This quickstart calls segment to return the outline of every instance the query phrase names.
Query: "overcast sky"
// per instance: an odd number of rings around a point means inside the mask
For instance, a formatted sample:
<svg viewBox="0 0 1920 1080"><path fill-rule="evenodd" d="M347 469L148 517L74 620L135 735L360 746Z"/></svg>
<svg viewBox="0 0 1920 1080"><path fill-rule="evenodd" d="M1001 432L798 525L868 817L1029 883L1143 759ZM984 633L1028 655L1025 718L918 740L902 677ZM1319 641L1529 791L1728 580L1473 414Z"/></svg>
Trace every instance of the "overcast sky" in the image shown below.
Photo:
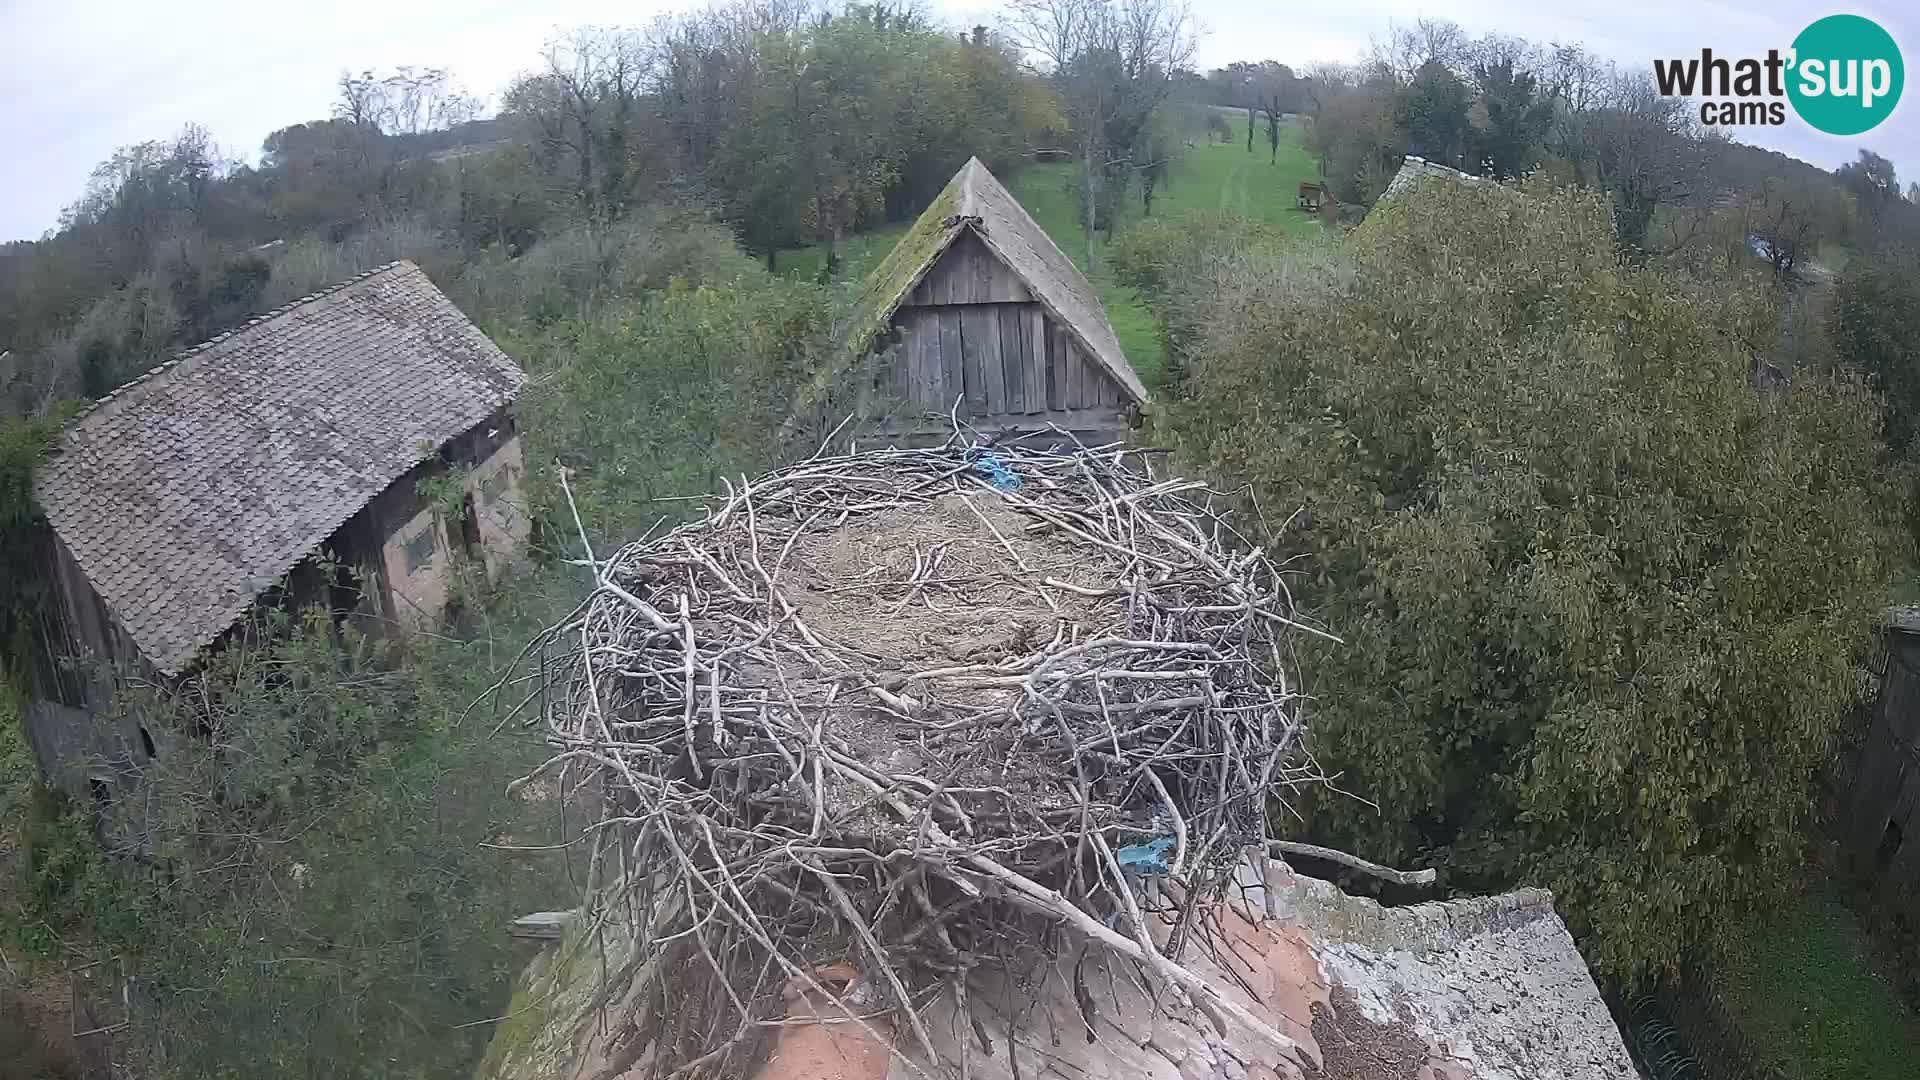
<svg viewBox="0 0 1920 1080"><path fill-rule="evenodd" d="M0 240L39 237L79 192L92 167L121 145L168 136L190 121L204 124L227 152L253 161L265 136L277 128L327 115L340 72L411 64L449 68L469 91L493 103L507 79L536 65L541 44L554 30L584 23L642 25L661 12L689 5L665 0L413 0L362 1L278 5L221 0L109 3L92 0L0 0ZM1813 18L1843 10L1870 16L1890 31L1909 60L1920 60L1920 15L1905 0L1829 8L1777 0L1619 0L1591 7L1559 0L1335 0L1330 3L1263 0L1192 0L1206 30L1199 56L1201 67L1268 58L1294 65L1354 59L1392 24L1426 16L1453 19L1474 35L1495 32L1543 41L1578 42L1625 66L1645 66L1656 56L1685 56L1705 46L1735 58L1784 47ZM1787 128L1739 128L1737 137L1779 149L1829 168L1851 159L1862 145L1893 158L1905 179L1920 179L1920 104L1910 90L1891 119L1858 140L1822 136L1791 118ZM931 0L936 14L958 25L993 20L996 2Z"/></svg>

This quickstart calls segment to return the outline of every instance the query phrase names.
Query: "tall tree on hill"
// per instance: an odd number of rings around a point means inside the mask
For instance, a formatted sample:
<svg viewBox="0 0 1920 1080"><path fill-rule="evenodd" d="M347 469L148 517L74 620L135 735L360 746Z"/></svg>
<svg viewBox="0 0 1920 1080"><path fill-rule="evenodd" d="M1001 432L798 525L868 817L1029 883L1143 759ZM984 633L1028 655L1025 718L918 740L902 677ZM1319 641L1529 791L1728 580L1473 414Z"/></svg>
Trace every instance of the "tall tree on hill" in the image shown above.
<svg viewBox="0 0 1920 1080"><path fill-rule="evenodd" d="M1875 243L1897 235L1906 244L1920 243L1920 215L1901 198L1901 190L1894 164L1887 158L1869 150L1861 149L1856 160L1840 167L1834 173L1842 187L1854 195L1862 218L1872 226L1869 235Z"/></svg>
<svg viewBox="0 0 1920 1080"><path fill-rule="evenodd" d="M1476 94L1469 116L1468 142L1470 163L1477 170L1487 168L1494 176L1504 179L1517 176L1533 166L1555 116L1556 101L1552 92L1541 84L1538 74L1522 66L1522 60L1511 51L1477 62L1472 73Z"/></svg>
<svg viewBox="0 0 1920 1080"><path fill-rule="evenodd" d="M1140 141L1155 110L1172 91L1174 74L1187 66L1195 50L1197 29L1191 11L1182 0L1013 0L1007 15L1009 37L1035 59L1041 75L1053 83L1072 126L1080 160L1081 190L1087 235L1086 265L1092 270L1101 207L1113 205L1116 183L1123 184L1136 169L1151 162L1139 161Z"/></svg>
<svg viewBox="0 0 1920 1080"><path fill-rule="evenodd" d="M1321 171L1334 195L1344 202L1371 205L1388 185L1407 149L1406 133L1396 124L1395 105L1399 88L1383 68L1325 65L1314 68L1307 79L1309 122L1306 129L1308 146L1321 161Z"/></svg>
<svg viewBox="0 0 1920 1080"><path fill-rule="evenodd" d="M507 90L502 111L535 148L535 160L572 203L583 222L604 223L624 212L636 196L640 179L648 173L641 160L654 147L634 130L647 118L642 99L651 69L650 54L641 38L632 32L605 28L583 28L550 42L543 52L544 70L516 81Z"/></svg>
<svg viewBox="0 0 1920 1080"><path fill-rule="evenodd" d="M1406 134L1409 153L1454 164L1460 159L1467 131L1469 94L1465 83L1444 64L1434 59L1424 64L1410 83L1395 98L1395 120Z"/></svg>
<svg viewBox="0 0 1920 1080"><path fill-rule="evenodd" d="M1700 138L1685 100L1660 96L1645 72L1612 77L1596 107L1577 118L1574 136L1580 158L1589 164L1584 178L1613 197L1618 240L1629 249L1644 250L1654 213L1662 206L1685 204L1707 193L1713 165L1722 142Z"/></svg>
<svg viewBox="0 0 1920 1080"><path fill-rule="evenodd" d="M1391 26L1386 39L1375 39L1370 46L1367 62L1369 66L1403 84L1413 83L1430 64L1452 69L1462 69L1471 50L1471 42L1463 28L1450 20L1420 18L1411 23Z"/></svg>

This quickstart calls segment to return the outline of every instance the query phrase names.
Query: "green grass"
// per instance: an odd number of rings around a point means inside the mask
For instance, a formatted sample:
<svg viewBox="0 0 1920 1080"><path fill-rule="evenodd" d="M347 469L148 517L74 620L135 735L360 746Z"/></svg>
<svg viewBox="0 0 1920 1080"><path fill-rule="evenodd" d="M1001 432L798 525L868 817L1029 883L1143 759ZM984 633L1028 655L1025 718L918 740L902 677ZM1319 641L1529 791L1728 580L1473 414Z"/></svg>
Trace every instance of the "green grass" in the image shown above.
<svg viewBox="0 0 1920 1080"><path fill-rule="evenodd" d="M1302 132L1297 122L1283 125L1277 157L1270 157L1263 124L1256 127L1255 153L1247 154L1244 141L1226 144L1205 143L1188 151L1163 192L1156 195L1155 214L1201 209L1225 210L1304 235L1316 235L1321 228L1317 218L1294 207L1299 182L1319 179L1317 163L1302 143Z"/></svg>
<svg viewBox="0 0 1920 1080"><path fill-rule="evenodd" d="M1920 1057L1920 1021L1905 1008L1893 989L1877 972L1861 927L1837 898L1816 890L1798 898L1776 916L1753 919L1735 931L1730 957L1715 968L1714 984L1735 1022L1765 1059L1786 1064L1789 1074L1815 1080L1911 1080Z"/></svg>
<svg viewBox="0 0 1920 1080"><path fill-rule="evenodd" d="M845 280L859 280L879 262L911 227L911 221L890 224L845 238L841 246L841 278ZM810 245L797 249L782 251L776 260L779 274L798 280L815 281L820 278L826 262L826 246Z"/></svg>
<svg viewBox="0 0 1920 1080"><path fill-rule="evenodd" d="M1169 216L1200 209L1229 211L1303 235L1319 233L1319 219L1294 208L1298 182L1318 178L1317 163L1304 147L1298 123L1284 125L1277 159L1270 159L1263 128L1257 128L1255 152L1248 155L1243 141L1224 144L1205 142L1187 150L1155 193L1154 216ZM1074 192L1078 168L1071 161L1031 165L1011 179L1010 189L1059 247L1085 272L1086 268L1086 232ZM1090 275L1125 355L1148 387L1158 387L1165 367L1163 347L1153 315L1137 292L1111 279L1096 252L1096 269ZM855 235L842 243L843 279L858 279L873 267L909 229L910 221ZM825 263L825 248L813 246L780 253L781 274L817 280ZM1136 198L1121 221L1121 231L1142 212Z"/></svg>

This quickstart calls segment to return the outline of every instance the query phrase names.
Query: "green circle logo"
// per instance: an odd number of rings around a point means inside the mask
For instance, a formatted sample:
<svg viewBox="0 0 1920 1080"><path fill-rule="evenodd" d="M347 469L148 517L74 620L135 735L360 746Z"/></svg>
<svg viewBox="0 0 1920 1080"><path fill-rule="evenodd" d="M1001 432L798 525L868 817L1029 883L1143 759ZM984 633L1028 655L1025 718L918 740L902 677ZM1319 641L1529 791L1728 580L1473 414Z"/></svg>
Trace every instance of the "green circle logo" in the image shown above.
<svg viewBox="0 0 1920 1080"><path fill-rule="evenodd" d="M1894 39L1877 23L1855 14L1827 16L1809 25L1795 38L1787 90L1796 113L1814 128L1832 135L1856 135L1874 128L1891 114L1901 96L1904 80L1903 61Z"/></svg>

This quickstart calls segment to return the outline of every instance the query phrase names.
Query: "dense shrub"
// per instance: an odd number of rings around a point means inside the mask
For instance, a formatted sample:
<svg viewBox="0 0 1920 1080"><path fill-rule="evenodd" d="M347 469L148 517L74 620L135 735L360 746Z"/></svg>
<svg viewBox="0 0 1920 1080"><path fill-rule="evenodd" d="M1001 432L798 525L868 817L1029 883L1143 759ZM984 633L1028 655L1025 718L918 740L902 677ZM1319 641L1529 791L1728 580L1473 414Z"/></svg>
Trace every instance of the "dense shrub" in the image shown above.
<svg viewBox="0 0 1920 1080"><path fill-rule="evenodd" d="M544 325L620 298L663 287L676 277L693 283L736 278L755 265L738 248L729 232L694 212L649 205L612 224L573 227L549 236L517 258L496 246L478 254L448 277L450 286L468 309L499 319L525 319Z"/></svg>
<svg viewBox="0 0 1920 1080"><path fill-rule="evenodd" d="M1312 832L1385 860L1444 865L1455 884L1478 890L1529 882L1552 886L1598 968L1623 974L1676 961L1713 919L1770 894L1795 866L1811 782L1856 687L1856 665L1899 551L1897 482L1878 431L1878 401L1858 382L1804 372L1787 394L1756 391L1750 342L1777 341L1776 312L1763 293L1619 264L1604 197L1563 190L1442 184L1375 210L1331 273L1285 256L1248 260L1179 319L1203 330L1166 432L1192 461L1227 482L1247 482L1272 525L1300 511L1280 543L1305 548L1300 589L1346 643L1313 646L1314 748L1341 788L1371 802L1322 791L1304 809Z"/></svg>
<svg viewBox="0 0 1920 1080"><path fill-rule="evenodd" d="M806 384L827 355L833 308L828 290L748 269L732 281L697 286L678 280L668 288L554 324L522 341L504 342L536 378L520 402L539 503L547 520L557 522L562 541L575 532L548 465L556 461L569 469L582 514L595 536L621 541L688 504L659 501L719 490L722 478L763 469L775 454L776 438L796 388Z"/></svg>
<svg viewBox="0 0 1920 1080"><path fill-rule="evenodd" d="M1308 247L1276 226L1227 211L1193 210L1173 217L1147 218L1128 229L1109 246L1107 258L1115 277L1150 301L1166 358L1166 385L1178 383L1190 355L1202 342L1213 298L1251 276L1277 272L1314 281L1316 286L1337 270L1321 248ZM1277 257L1292 250L1297 258L1285 259Z"/></svg>
<svg viewBox="0 0 1920 1080"><path fill-rule="evenodd" d="M132 797L116 799L98 828L110 850L96 847L93 815L39 793L22 831L15 926L46 928L101 955L123 952L136 979L130 1026L115 1054L154 1077L361 1076L464 1077L506 1003L508 981L521 961L504 929L516 915L572 903L560 853L498 850L549 842L559 829L559 802L510 799L505 785L545 755L537 739L500 731L491 707L468 710L533 626L549 618L567 586L533 577L487 612L472 639L420 638L403 658L336 628L323 611L278 627L274 646L227 649L178 689L123 698L153 733L158 756L120 764ZM55 947L27 934L27 947Z"/></svg>
<svg viewBox="0 0 1920 1080"><path fill-rule="evenodd" d="M1834 348L1841 363L1868 374L1886 399L1888 440L1897 450L1910 455L1915 431L1920 428L1920 257L1910 252L1887 250L1855 258L1838 280L1831 314Z"/></svg>

